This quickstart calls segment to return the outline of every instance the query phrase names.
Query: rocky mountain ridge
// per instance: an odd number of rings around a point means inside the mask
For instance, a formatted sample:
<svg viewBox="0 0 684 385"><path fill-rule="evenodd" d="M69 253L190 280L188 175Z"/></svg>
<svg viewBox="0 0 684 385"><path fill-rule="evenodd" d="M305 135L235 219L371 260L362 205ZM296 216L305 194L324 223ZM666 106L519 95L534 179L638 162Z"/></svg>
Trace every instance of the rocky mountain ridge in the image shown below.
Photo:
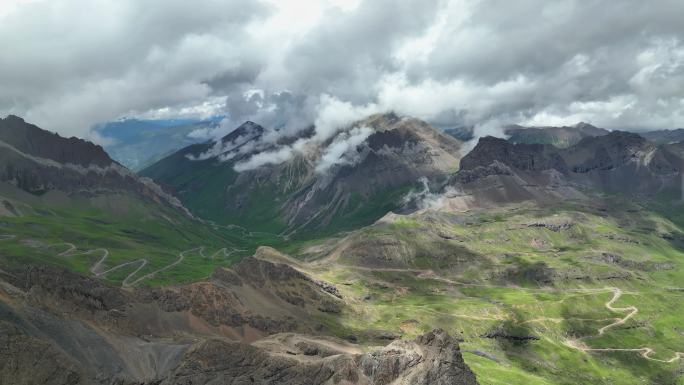
<svg viewBox="0 0 684 385"><path fill-rule="evenodd" d="M133 194L141 198L175 208L186 214L190 215L180 202L173 196L165 191L150 179L140 177L111 159L101 147L81 139L73 138L68 139L41 129L15 116L0 119L0 181L9 189L17 189L36 196L41 196L51 192L63 193L70 197L80 197L89 199L94 197L121 194Z"/></svg>
<svg viewBox="0 0 684 385"><path fill-rule="evenodd" d="M541 203L551 203L559 199L585 199L596 192L612 194L640 195L653 197L659 194L679 195L684 159L676 147L656 145L637 134L619 131L614 131L606 135L585 138L575 145L560 149L552 145L536 144L516 144L500 138L488 137L481 138L475 148L461 160L461 168L442 189L454 207L465 208L529 200Z"/></svg>
<svg viewBox="0 0 684 385"><path fill-rule="evenodd" d="M284 138L277 144L262 141L265 129L251 122L245 123L216 143L190 146L146 169L142 173L176 192L182 201L199 215L226 224L236 224L251 229L268 230L290 235L306 228L350 228L370 223L398 205L404 193L417 184L420 178L441 178L458 168L460 142L445 135L423 122L390 114L373 116L355 123L321 143L307 141L305 152L295 151L290 158L278 163L237 171L239 165L255 154L268 153L268 149L298 140ZM211 194L219 199L209 207L205 199L194 198ZM307 131L301 139L307 139L312 131ZM256 212L260 214L259 219L249 217Z"/></svg>

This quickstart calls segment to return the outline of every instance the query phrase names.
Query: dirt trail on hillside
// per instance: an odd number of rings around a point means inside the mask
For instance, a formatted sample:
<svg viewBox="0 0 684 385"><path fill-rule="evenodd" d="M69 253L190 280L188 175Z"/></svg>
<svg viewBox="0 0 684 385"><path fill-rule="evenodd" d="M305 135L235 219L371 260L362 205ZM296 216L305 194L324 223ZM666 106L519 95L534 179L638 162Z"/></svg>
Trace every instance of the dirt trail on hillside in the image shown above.
<svg viewBox="0 0 684 385"><path fill-rule="evenodd" d="M582 340L586 338L602 336L610 329L624 324L640 312L636 306L616 307L614 305L624 293L620 288L610 287L591 289L566 289L544 288L523 288L519 287L470 283L458 281L439 276L433 270L392 268L374 268L346 265L332 264L337 267L365 271L402 272L414 274L419 278L434 280L450 284L462 286L507 289L537 292L560 292L564 293L571 292L577 293L596 294L607 292L612 292L613 296L604 304L605 308L613 312L621 313L628 312L624 317L601 319L581 319L593 321L613 320L615 321L598 329L597 335L573 340L569 339L562 342L567 346L585 352L638 352L643 359L664 363L673 363L684 359L684 352L675 352L672 358L665 360L651 357L656 353L652 347L628 348L589 348ZM449 314L456 317L480 320L502 320L502 317L481 317L462 314ZM526 323L546 321L555 322L564 322L565 318L540 317L525 321Z"/></svg>
<svg viewBox="0 0 684 385"><path fill-rule="evenodd" d="M176 260L156 270L136 279L131 281L150 261L146 258L142 258L131 261L124 262L103 271L103 267L105 262L109 256L109 251L104 248L100 248L81 251L72 243L68 242L57 243L48 247L54 247L62 245L68 246L68 249L56 255L64 257L102 253L101 258L92 265L88 270L96 277L101 278L112 272L128 266L137 264L140 265L122 281L122 286L128 287L133 286L147 279L151 279L159 273L168 270L181 263L182 263L188 253L196 251L201 257L208 259L215 259L217 255L222 254L225 259L237 252L246 251L243 249L232 248L229 252L229 248L221 248L209 256L204 254L205 246L200 246L180 252Z"/></svg>
<svg viewBox="0 0 684 385"><path fill-rule="evenodd" d="M237 252L244 251L246 251L246 249L242 249L232 248L232 250L228 251L228 248L225 247L220 249L215 252L210 256L206 256L204 253L205 248L206 247L202 246L199 251L200 256L204 258L213 260L220 253L222 253L224 258L228 258L229 257L233 254Z"/></svg>
<svg viewBox="0 0 684 385"><path fill-rule="evenodd" d="M623 324L638 313L638 309L634 306L622 307L617 308L612 305L620 298L622 294L622 290L618 288L612 288L614 293L613 297L609 301L605 303L605 307L610 310L614 312L629 312L626 316L611 324L605 326L599 329L598 332L599 335L603 335L606 330L613 327Z"/></svg>
<svg viewBox="0 0 684 385"><path fill-rule="evenodd" d="M102 254L101 258L92 265L89 270L93 275L98 276L103 264L109 255L109 251L107 249L101 248L86 250L82 251L78 251L77 247L73 243L65 242L60 244L52 245L52 247L60 245L66 245L70 247L56 256L63 257L67 257L81 255L85 255L97 253L101 253Z"/></svg>
<svg viewBox="0 0 684 385"><path fill-rule="evenodd" d="M624 324L638 313L638 308L634 306L620 307L614 307L613 304L619 300L623 293L621 289L614 287L610 288L613 292L613 297L603 305L609 310L615 312L628 312L625 316L610 324L598 329L598 334L594 336L585 337L581 339L569 340L564 341L565 345L584 352L638 352L644 359L664 363L672 363L684 359L684 352L674 352L674 356L666 360L651 357L656 353L654 349L650 347L630 348L589 348L583 341L584 339L601 336L609 329Z"/></svg>

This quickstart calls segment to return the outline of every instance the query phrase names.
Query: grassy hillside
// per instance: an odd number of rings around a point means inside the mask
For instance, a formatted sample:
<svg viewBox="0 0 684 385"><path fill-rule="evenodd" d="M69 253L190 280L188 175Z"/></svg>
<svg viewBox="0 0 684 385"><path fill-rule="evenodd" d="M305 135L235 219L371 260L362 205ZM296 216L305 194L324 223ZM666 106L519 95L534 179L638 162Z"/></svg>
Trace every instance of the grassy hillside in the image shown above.
<svg viewBox="0 0 684 385"><path fill-rule="evenodd" d="M161 284L189 282L206 278L218 266L227 266L254 252L256 246L264 241L235 228L228 231L198 220L190 219L174 210L144 202L131 196L119 195L88 202L68 201L60 204L35 202L28 204L8 199L2 200L3 204L12 208L17 215L0 217L0 241L1 245L0 264L6 267L29 264L50 264L64 266L87 275L94 274L109 281L127 284ZM176 263L184 251L182 260Z"/></svg>
<svg viewBox="0 0 684 385"><path fill-rule="evenodd" d="M636 204L617 196L591 202L567 202L548 208L525 203L463 213L427 212L392 217L338 239L322 236L305 242L284 240L269 233L249 232L236 226L215 225L178 215L176 211L145 203L128 195L81 201L43 197L30 202L15 198L3 198L3 209L15 215L0 217L0 262L5 269L29 263L55 264L127 286L173 284L204 279L218 266L228 266L265 244L309 262L299 266L315 277L336 285L347 304L342 313L317 316L332 334L370 345L385 344L387 336L409 338L438 327L460 336L466 363L475 371L481 384L683 384L681 354L684 343L684 288L684 230L678 204Z"/></svg>
<svg viewBox="0 0 684 385"><path fill-rule="evenodd" d="M467 363L476 373L481 384L684 384L682 354L684 350L684 288L684 234L682 227L651 211L624 201L614 200L612 204L592 207L569 203L557 208L541 208L530 206L512 206L487 212L472 212L461 215L427 213L399 218L391 223L372 226L341 242L328 257L309 265L319 278L336 283L351 307L340 319L332 316L328 321L340 336L356 335L360 340L373 341L377 330L403 337L414 336L438 326L463 337L461 345ZM381 247L372 245L372 239L380 240L385 249L394 238L393 252L383 256ZM372 267L364 267L364 258L384 260L386 269L371 260Z"/></svg>

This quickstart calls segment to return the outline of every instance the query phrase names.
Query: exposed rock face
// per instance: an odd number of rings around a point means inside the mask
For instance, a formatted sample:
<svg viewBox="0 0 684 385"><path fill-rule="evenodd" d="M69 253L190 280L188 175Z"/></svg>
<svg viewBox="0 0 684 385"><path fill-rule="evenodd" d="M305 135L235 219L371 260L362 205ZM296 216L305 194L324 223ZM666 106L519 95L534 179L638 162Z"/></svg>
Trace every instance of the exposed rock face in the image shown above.
<svg viewBox="0 0 684 385"><path fill-rule="evenodd" d="M563 150L561 154L571 169L567 175L568 179L576 183L600 189L608 192L635 193L651 195L670 189L679 189L684 158L666 147L653 144L637 134L616 131L601 137L584 139L576 146Z"/></svg>
<svg viewBox="0 0 684 385"><path fill-rule="evenodd" d="M347 352L342 350L319 355L312 353L319 352L315 338L306 344L298 343L298 347L285 345L286 353L282 354L283 344L267 345L262 342L260 347L214 340L205 342L188 352L183 362L162 384L166 385L195 384L241 384L248 383L271 384L309 384L313 385L336 384L386 385L391 383L437 385L477 385L476 377L463 361L458 342L443 331L436 330L411 341L396 341L383 348L364 354ZM329 342L323 350L330 350Z"/></svg>
<svg viewBox="0 0 684 385"><path fill-rule="evenodd" d="M416 119L401 118L393 114L372 116L354 124L354 127L370 127L373 131L366 140L356 147L354 157L355 163L334 165L324 174L314 174L313 184L297 195L284 207L291 223L302 223L312 220L325 226L337 217L363 208L363 203L384 204L387 212L394 208L398 202L374 201L385 194L390 195L394 191L416 185L420 178L431 180L442 178L457 169L459 160L460 142L443 134L426 123ZM361 200L360 204L353 201L355 197ZM401 195L389 199L399 200Z"/></svg>
<svg viewBox="0 0 684 385"><path fill-rule="evenodd" d="M476 149L464 157L461 161L461 170L473 170L479 167L486 167L497 161L519 170L528 171L539 171L553 169L563 172L567 169L564 161L555 148L539 144L514 144L502 139L491 137L483 137L479 142Z"/></svg>
<svg viewBox="0 0 684 385"><path fill-rule="evenodd" d="M29 298L46 303L53 302L59 302L60 307L65 311L85 311L91 313L100 311L105 312L115 309L121 309L133 299L127 292L116 289L97 280L66 271L62 269L48 266L28 267L24 272L16 272L7 278L13 285L29 293Z"/></svg>
<svg viewBox="0 0 684 385"><path fill-rule="evenodd" d="M221 142L225 144L231 143L238 148L243 144L260 137L264 132L264 128L256 123L249 121L247 121L221 139Z"/></svg>
<svg viewBox="0 0 684 385"><path fill-rule="evenodd" d="M530 200L542 204L553 203L561 199L585 199L587 189L613 193L653 195L660 192L668 192L678 196L681 189L681 177L684 158L675 145L658 146L636 134L617 131L597 137L585 137L575 145L561 149L549 145L535 144L514 144L502 139L489 137L481 138L475 149L461 160L461 170L450 178L442 192L446 208L451 207L457 210Z"/></svg>
<svg viewBox="0 0 684 385"><path fill-rule="evenodd" d="M563 152L563 156L572 163L572 172L579 173L586 173L595 170L609 170L614 169L634 161L638 161L646 153L651 152L656 150L656 146L650 143L645 139L637 134L625 132L615 131L605 136L596 138L585 138L576 146Z"/></svg>
<svg viewBox="0 0 684 385"><path fill-rule="evenodd" d="M527 201L534 201L540 203L550 203L560 199L581 198L582 194L569 185L564 175L568 168L565 161L554 146L537 144L514 144L500 138L487 137L481 138L477 146L461 160L461 170L451 177L443 188L443 208L456 211L466 210L475 207L488 207L508 203Z"/></svg>
<svg viewBox="0 0 684 385"><path fill-rule="evenodd" d="M462 170L472 171L480 167L490 167L497 162L519 171L540 171L553 169L578 182L588 184L604 181L609 182L610 174L625 176L628 172L640 177L639 182L648 184L650 178L670 177L680 172L682 158L665 147L660 147L633 133L615 131L599 137L586 137L576 145L563 150L537 144L512 144L502 139L488 137L482 138L474 150L461 160ZM609 183L604 183L602 187L609 188L614 187Z"/></svg>

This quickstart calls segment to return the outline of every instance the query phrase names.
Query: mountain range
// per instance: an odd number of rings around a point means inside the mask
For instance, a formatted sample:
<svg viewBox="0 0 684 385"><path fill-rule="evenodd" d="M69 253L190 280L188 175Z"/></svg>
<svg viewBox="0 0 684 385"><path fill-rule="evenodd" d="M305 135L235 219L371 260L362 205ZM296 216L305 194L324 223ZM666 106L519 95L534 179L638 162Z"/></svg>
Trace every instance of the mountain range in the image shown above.
<svg viewBox="0 0 684 385"><path fill-rule="evenodd" d="M680 283L684 277L684 207L682 203L684 144L673 130L650 135L600 129L587 124L566 127L506 128L507 139L482 136L468 153L464 142L417 119L389 113L366 117L324 136L316 126L288 134L249 121L217 140L190 144L181 136L161 134L175 151L136 173L114 159L101 146L48 132L12 115L0 122L0 383L27 384L565 384L677 384L682 382L681 364L684 342Z"/></svg>
<svg viewBox="0 0 684 385"><path fill-rule="evenodd" d="M423 178L430 180L442 178L457 169L461 143L423 122L389 114L372 116L358 122L321 143L314 143L304 152L295 154L285 162L237 172L235 167L258 152L266 152L275 145L260 142L265 135L263 127L249 121L218 141L189 146L141 171L141 175L147 176L168 187L189 207L199 215L225 225L239 225L254 231L267 231L288 234L305 231L311 234L331 233L372 223L386 213L399 207L405 194ZM340 155L331 166L321 169L332 149L350 138L349 132L366 130L358 142Z"/></svg>

